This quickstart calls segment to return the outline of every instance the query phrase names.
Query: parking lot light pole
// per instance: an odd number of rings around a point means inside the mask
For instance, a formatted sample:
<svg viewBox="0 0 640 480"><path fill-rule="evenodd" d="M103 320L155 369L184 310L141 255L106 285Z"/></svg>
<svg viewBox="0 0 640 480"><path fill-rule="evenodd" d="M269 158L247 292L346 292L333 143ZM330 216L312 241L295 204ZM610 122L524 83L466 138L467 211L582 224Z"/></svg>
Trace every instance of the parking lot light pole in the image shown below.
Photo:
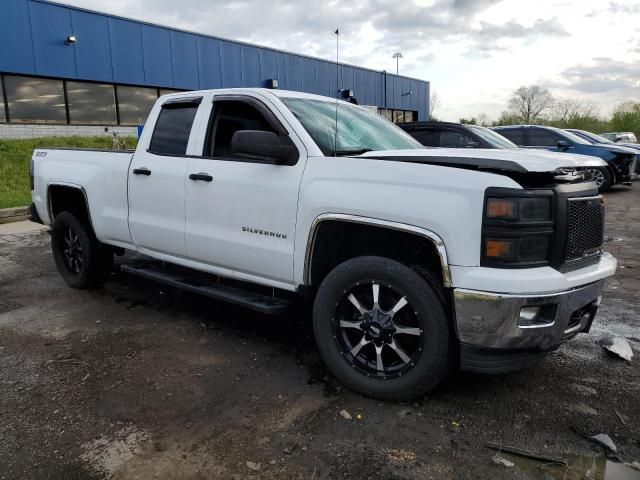
<svg viewBox="0 0 640 480"><path fill-rule="evenodd" d="M399 59L403 57L402 53L400 52L395 52L392 58L395 58L396 60L396 74L399 74Z"/></svg>

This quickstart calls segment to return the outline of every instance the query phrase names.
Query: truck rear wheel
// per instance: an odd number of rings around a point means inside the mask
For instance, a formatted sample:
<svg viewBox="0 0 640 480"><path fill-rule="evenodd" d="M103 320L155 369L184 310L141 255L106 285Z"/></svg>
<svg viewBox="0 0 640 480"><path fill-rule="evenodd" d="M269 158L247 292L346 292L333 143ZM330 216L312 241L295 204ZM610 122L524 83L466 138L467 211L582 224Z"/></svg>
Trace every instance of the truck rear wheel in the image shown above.
<svg viewBox="0 0 640 480"><path fill-rule="evenodd" d="M384 400L405 400L424 394L435 386L446 376L450 367L448 319L436 288L411 268L388 258L368 256L351 259L339 265L328 274L320 286L315 300L313 319L315 336L321 356L334 375L349 388L367 396Z"/></svg>
<svg viewBox="0 0 640 480"><path fill-rule="evenodd" d="M52 226L52 250L57 269L67 284L74 288L84 289L93 288L101 285L111 270L113 262L113 252L99 243L87 221L82 221L69 212L62 212L56 216Z"/></svg>

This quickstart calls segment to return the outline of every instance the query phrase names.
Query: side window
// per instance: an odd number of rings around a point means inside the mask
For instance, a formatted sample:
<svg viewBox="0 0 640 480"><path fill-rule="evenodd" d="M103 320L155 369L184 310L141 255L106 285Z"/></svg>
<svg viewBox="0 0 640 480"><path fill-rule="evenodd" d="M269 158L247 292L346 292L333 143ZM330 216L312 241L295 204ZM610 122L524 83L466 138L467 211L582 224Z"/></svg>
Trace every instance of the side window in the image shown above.
<svg viewBox="0 0 640 480"><path fill-rule="evenodd" d="M413 137L417 140L423 145L428 146L435 147L439 146L439 132L434 129L427 128L425 129L416 129L410 132Z"/></svg>
<svg viewBox="0 0 640 480"><path fill-rule="evenodd" d="M187 103L165 103L162 107L161 111L155 125L154 131L150 143L149 152L158 154L169 155L185 155L190 134L193 122L201 99L197 99L199 100Z"/></svg>
<svg viewBox="0 0 640 480"><path fill-rule="evenodd" d="M546 130L538 128L530 128L529 131L529 137L528 146L555 147L558 141L563 140L560 136L553 132Z"/></svg>
<svg viewBox="0 0 640 480"><path fill-rule="evenodd" d="M473 140L469 137L463 133L453 130L444 130L440 136L440 147L451 148L468 148Z"/></svg>
<svg viewBox="0 0 640 480"><path fill-rule="evenodd" d="M278 133L271 125L260 111L246 102L230 100L225 100L221 101L215 101L207 139L204 155L210 157L217 157L234 158L231 147L231 141L234 133L239 130L257 130Z"/></svg>
<svg viewBox="0 0 640 480"><path fill-rule="evenodd" d="M499 130L495 130L496 132L509 140L519 146L524 146L524 129L501 129Z"/></svg>

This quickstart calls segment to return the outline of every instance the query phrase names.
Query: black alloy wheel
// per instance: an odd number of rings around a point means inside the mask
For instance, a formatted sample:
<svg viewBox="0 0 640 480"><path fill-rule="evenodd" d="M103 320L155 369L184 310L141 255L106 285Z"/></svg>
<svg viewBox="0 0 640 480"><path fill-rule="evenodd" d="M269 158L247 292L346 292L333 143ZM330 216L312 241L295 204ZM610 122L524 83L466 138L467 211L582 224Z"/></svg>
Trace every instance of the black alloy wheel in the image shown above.
<svg viewBox="0 0 640 480"><path fill-rule="evenodd" d="M52 251L57 268L60 274L69 286L82 289L97 287L103 283L112 268L113 262L113 252L109 247L100 243L95 236L89 220L85 218L80 219L72 213L64 211L58 214L53 222L51 231Z"/></svg>
<svg viewBox="0 0 640 480"><path fill-rule="evenodd" d="M77 233L70 227L67 227L64 236L64 240L65 244L63 250L67 266L68 266L69 270L77 274L81 272L83 264L83 252L81 243Z"/></svg>
<svg viewBox="0 0 640 480"><path fill-rule="evenodd" d="M368 376L387 378L403 375L414 366L424 347L423 330L419 316L405 296L391 285L382 285L374 279L362 282L358 282L343 292L343 296L336 306L332 324L334 336L341 354L352 366Z"/></svg>
<svg viewBox="0 0 640 480"><path fill-rule="evenodd" d="M313 314L314 332L320 354L331 372L348 387L364 395L383 400L406 400L424 394L440 382L448 372L452 363L450 343L450 321L443 303L444 291L437 279L427 272L420 272L389 258L374 256L364 256L350 259L335 267L323 280L316 295Z"/></svg>

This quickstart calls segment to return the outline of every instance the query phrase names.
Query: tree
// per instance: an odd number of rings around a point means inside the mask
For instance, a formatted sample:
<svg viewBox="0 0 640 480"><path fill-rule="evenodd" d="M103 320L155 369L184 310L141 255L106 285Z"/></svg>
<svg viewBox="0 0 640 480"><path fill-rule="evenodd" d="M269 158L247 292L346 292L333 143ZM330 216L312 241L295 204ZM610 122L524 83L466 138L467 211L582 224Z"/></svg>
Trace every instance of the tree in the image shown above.
<svg viewBox="0 0 640 480"><path fill-rule="evenodd" d="M640 103L630 101L619 104L615 109L610 122L612 130L617 131L629 131L634 132L638 137L640 133Z"/></svg>
<svg viewBox="0 0 640 480"><path fill-rule="evenodd" d="M429 115L431 120L435 120L435 111L441 107L441 100L436 90L434 89L431 93L430 97L429 106Z"/></svg>
<svg viewBox="0 0 640 480"><path fill-rule="evenodd" d="M519 114L515 114L509 111L503 111L500 116L497 120L493 125L494 126L515 125L519 124L523 122L522 118Z"/></svg>
<svg viewBox="0 0 640 480"><path fill-rule="evenodd" d="M481 113L476 117L477 119L477 124L484 127L489 127L491 124L490 120L489 122L489 118L486 113Z"/></svg>
<svg viewBox="0 0 640 480"><path fill-rule="evenodd" d="M568 126L573 122L578 121L583 118L597 118L598 114L598 107L594 102L583 101L573 98L562 98L557 99L553 107L553 112L552 119L555 121L564 123Z"/></svg>
<svg viewBox="0 0 640 480"><path fill-rule="evenodd" d="M533 85L528 87L523 86L514 91L508 102L508 109L511 116L516 116L520 117L521 121L525 123L534 123L541 118L542 114L553 107L555 99L548 90L537 85Z"/></svg>
<svg viewBox="0 0 640 480"><path fill-rule="evenodd" d="M477 125L478 123L476 118L474 117L469 118L461 117L458 123L462 124L473 125Z"/></svg>

